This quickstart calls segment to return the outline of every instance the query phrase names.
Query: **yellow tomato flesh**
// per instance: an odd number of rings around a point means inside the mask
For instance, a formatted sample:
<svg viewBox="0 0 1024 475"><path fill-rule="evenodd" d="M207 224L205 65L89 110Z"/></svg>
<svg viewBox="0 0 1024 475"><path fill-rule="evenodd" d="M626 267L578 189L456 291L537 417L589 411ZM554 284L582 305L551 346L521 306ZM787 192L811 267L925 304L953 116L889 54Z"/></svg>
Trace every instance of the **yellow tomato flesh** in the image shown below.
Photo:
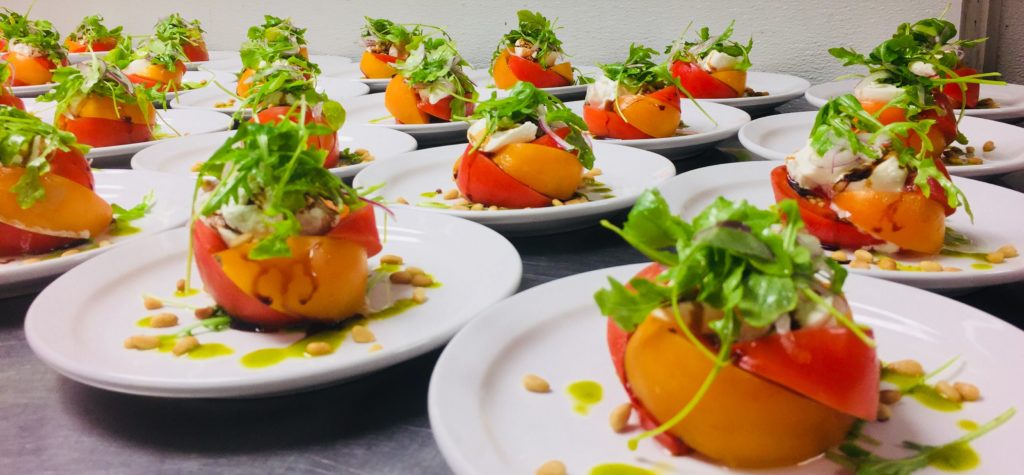
<svg viewBox="0 0 1024 475"><path fill-rule="evenodd" d="M398 122L404 124L424 124L429 123L429 116L417 107L420 99L418 93L406 83L405 79L401 75L397 75L392 78L387 87L385 93L385 107Z"/></svg>
<svg viewBox="0 0 1024 475"><path fill-rule="evenodd" d="M921 193L903 192L882 192L871 190L857 190L838 193L832 200L835 205L850 214L846 219L855 225L860 230L873 236L893 243L904 249L929 254L935 254L942 250L945 227L945 210L941 203L925 197Z"/></svg>
<svg viewBox="0 0 1024 475"><path fill-rule="evenodd" d="M131 104L118 104L111 98L90 94L84 98L78 103L75 115L80 117L110 119L111 120L123 120L127 117L133 124L146 125L152 123L155 117L155 110L152 104L146 104L147 109L144 115L142 108L137 105Z"/></svg>
<svg viewBox="0 0 1024 475"><path fill-rule="evenodd" d="M656 138L673 137L679 126L681 114L680 110L651 97L644 95L627 95L619 98L619 108L627 123L644 133Z"/></svg>
<svg viewBox="0 0 1024 475"><path fill-rule="evenodd" d="M398 73L392 65L379 59L368 51L364 51L360 60L359 68L367 79L382 79L394 77Z"/></svg>
<svg viewBox="0 0 1024 475"><path fill-rule="evenodd" d="M50 173L40 176L40 183L45 193L44 197L25 210L19 205L16 194L10 191L25 173L25 169L0 167L0 222L28 231L54 236L81 239L94 238L107 231L112 219L112 210L109 204L93 191L61 176Z"/></svg>
<svg viewBox="0 0 1024 475"><path fill-rule="evenodd" d="M532 143L518 143L504 146L495 153L492 159L498 167L523 184L544 195L561 200L572 198L582 179L583 167L576 156L561 149Z"/></svg>
<svg viewBox="0 0 1024 475"><path fill-rule="evenodd" d="M731 70L712 72L711 76L723 82L731 88L741 97L745 94L746 89L747 75L747 71Z"/></svg>

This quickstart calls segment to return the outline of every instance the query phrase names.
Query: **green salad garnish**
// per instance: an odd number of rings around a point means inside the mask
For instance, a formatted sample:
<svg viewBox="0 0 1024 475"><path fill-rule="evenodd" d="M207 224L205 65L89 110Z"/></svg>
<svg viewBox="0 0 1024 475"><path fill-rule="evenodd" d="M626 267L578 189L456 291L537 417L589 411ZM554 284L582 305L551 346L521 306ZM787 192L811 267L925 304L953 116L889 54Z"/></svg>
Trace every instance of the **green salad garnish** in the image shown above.
<svg viewBox="0 0 1024 475"><path fill-rule="evenodd" d="M745 45L731 39L735 21L732 21L728 26L719 36L712 36L708 27L702 27L698 32L696 41L687 41L683 39L686 34L685 30L681 38L669 45L665 51L669 56L671 61L698 62L708 57L712 52L716 52L739 58L741 59L733 68L742 71L748 70L752 66L749 55L753 45L753 41L751 37Z"/></svg>
<svg viewBox="0 0 1024 475"><path fill-rule="evenodd" d="M0 106L0 165L11 168L16 167L25 169L24 174L10 190L16 194L19 205L24 209L29 208L45 196L45 191L39 180L41 176L50 172L49 156L55 152L76 149L85 154L90 148L77 143L75 136L68 132L62 131L29 113L13 107Z"/></svg>
<svg viewBox="0 0 1024 475"><path fill-rule="evenodd" d="M653 59L658 53L653 49L634 43L630 45L627 59L621 63L598 64L606 77L618 83L618 85L635 94L647 94L671 86L682 88L678 80L670 73L668 63L655 63Z"/></svg>
<svg viewBox="0 0 1024 475"><path fill-rule="evenodd" d="M282 106L295 107L299 105L320 109L328 127L336 131L342 126L345 119L345 111L341 104L331 99L323 92L317 91L314 79L309 78L306 70L287 63L278 63L259 70L252 76L253 85L238 112L239 119L244 109L251 109L255 115L269 107Z"/></svg>
<svg viewBox="0 0 1024 475"><path fill-rule="evenodd" d="M291 256L287 239L300 234L301 226L296 214L309 206L311 200L323 200L340 210L346 207L353 212L368 204L363 201L356 190L346 185L323 166L327 152L310 148L307 143L310 136L323 133L322 127L312 124L282 121L275 124L243 122L236 133L223 144L200 168L196 187L197 192L207 178L216 179L216 185L196 209L199 216L209 217L225 206L255 204L261 209L263 222L271 232L264 236L255 236L256 244L249 253L249 257L256 260ZM298 117L304 118L306 105L297 106Z"/></svg>
<svg viewBox="0 0 1024 475"><path fill-rule="evenodd" d="M154 36L141 39L137 46L133 46L131 38L127 37L122 38L118 45L103 57L104 61L114 65L120 69L126 69L133 60L145 59L170 71L174 70L179 66L179 62L185 63L188 59L185 55L179 43L162 40Z"/></svg>
<svg viewBox="0 0 1024 475"><path fill-rule="evenodd" d="M109 30L103 23L104 17L100 15L91 15L85 17L76 29L70 34L68 38L73 41L87 45L99 40L112 38L119 41L122 36L122 27L118 26Z"/></svg>
<svg viewBox="0 0 1024 475"><path fill-rule="evenodd" d="M240 53L244 68L258 70L268 65L281 61L285 61L308 71L315 75L320 73L319 67L300 54L307 42L304 36L307 29L295 27L290 18L284 19L270 15L265 15L263 24L250 27L247 34L247 40L242 46Z"/></svg>
<svg viewBox="0 0 1024 475"><path fill-rule="evenodd" d="M7 61L0 59L0 95L7 93L9 93L8 86L8 82L11 76L12 72L10 65Z"/></svg>
<svg viewBox="0 0 1024 475"><path fill-rule="evenodd" d="M453 117L466 117L466 101L472 99L476 92L474 84L462 69L469 65L458 52L454 43L446 38L422 37L414 46L407 58L393 65L411 87L428 91L431 95L438 94L450 95L456 98L450 102Z"/></svg>
<svg viewBox="0 0 1024 475"><path fill-rule="evenodd" d="M367 20L360 32L360 41L363 46L377 53L390 55L390 51L393 46L398 50L398 57L404 56L413 47L409 46L417 44L427 36L439 35L450 40L452 40L442 28L430 25L397 23L387 19L379 18L363 17Z"/></svg>
<svg viewBox="0 0 1024 475"><path fill-rule="evenodd" d="M41 102L56 102L56 115L69 114L72 107L85 96L92 95L108 98L116 104L125 104L139 106L147 123L153 124L153 118L148 116L151 110L150 105L156 102L162 102L166 100L165 94L151 88L137 87L115 66L95 58L93 60L80 63L74 66L61 67L54 71L54 80L58 83L56 87L38 98Z"/></svg>
<svg viewBox="0 0 1024 475"><path fill-rule="evenodd" d="M588 137L586 122L560 100L551 94L537 88L529 82L521 81L508 91L507 96L498 98L496 94L489 99L477 103L470 119L487 121L484 135L477 140L477 145L482 144L497 131L512 129L526 122L533 122L546 132L563 127L569 127L569 133L565 138L569 151L578 151L577 158L586 169L593 168L594 156Z"/></svg>
<svg viewBox="0 0 1024 475"><path fill-rule="evenodd" d="M0 36L8 39L9 43L22 44L29 46L44 53L49 60L55 64L62 65L67 58L67 53L61 42L61 35L54 27L51 22L44 20L31 20L26 16L17 13L5 8L0 17Z"/></svg>
<svg viewBox="0 0 1024 475"><path fill-rule="evenodd" d="M178 45L179 47L187 43L193 45L197 45L203 42L203 35L204 31L201 26L199 20L187 21L178 13L173 14L160 20L155 26L155 31L154 36L160 40Z"/></svg>
<svg viewBox="0 0 1024 475"><path fill-rule="evenodd" d="M491 68L492 73L494 62L503 51L519 46L528 48L534 51L533 57L538 63L545 65L544 60L549 53L558 54L564 53L561 42L555 33L558 28L556 22L548 19L538 12L532 12L528 10L521 10L517 12L518 22L518 29L512 30L504 35L492 55Z"/></svg>

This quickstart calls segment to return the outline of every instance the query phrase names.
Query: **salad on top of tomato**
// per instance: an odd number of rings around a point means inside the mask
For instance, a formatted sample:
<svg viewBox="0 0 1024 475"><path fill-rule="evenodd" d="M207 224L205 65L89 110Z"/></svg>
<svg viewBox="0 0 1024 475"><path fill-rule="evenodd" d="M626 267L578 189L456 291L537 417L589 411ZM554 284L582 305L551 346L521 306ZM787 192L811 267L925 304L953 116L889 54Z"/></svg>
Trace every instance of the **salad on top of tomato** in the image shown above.
<svg viewBox="0 0 1024 475"><path fill-rule="evenodd" d="M99 52L109 51L116 47L122 38L122 26L109 29L103 24L104 17L100 15L91 15L85 17L76 29L66 37L64 43L69 53L84 53L92 51Z"/></svg>
<svg viewBox="0 0 1024 475"><path fill-rule="evenodd" d="M148 37L141 40L134 48L130 37L124 37L116 47L104 56L104 60L122 70L132 83L163 92L176 92L185 89L182 81L186 70L185 61L188 61L181 48L177 43L161 40L155 37Z"/></svg>
<svg viewBox="0 0 1024 475"><path fill-rule="evenodd" d="M507 208L530 208L551 206L554 200L568 200L574 196L583 179L583 170L593 168L594 156L585 122L557 98L524 81L515 85L504 98L493 97L478 104L471 118L473 122L467 133L469 143L454 168L455 180L462 195L476 203Z"/></svg>
<svg viewBox="0 0 1024 475"><path fill-rule="evenodd" d="M52 82L52 70L68 63L67 52L60 42L60 34L49 21L31 19L6 9L0 25L0 34L7 40L6 51L1 58L9 63L12 69L12 86L42 85Z"/></svg>
<svg viewBox="0 0 1024 475"><path fill-rule="evenodd" d="M57 128L74 134L78 142L94 147L106 147L154 140L153 132L155 127L156 112L152 103L165 100L164 94L145 87L138 87L117 67L98 59L94 59L76 65L60 68L53 75L58 84L54 89L39 97L39 101L56 103L55 119L54 123Z"/></svg>
<svg viewBox="0 0 1024 475"><path fill-rule="evenodd" d="M307 43L304 36L306 29L296 27L291 21L266 14L264 24L249 28L246 41L240 51L243 67L237 78L236 94L241 98L245 98L254 85L257 74L268 67L285 65L305 71L305 76L311 78L321 73L319 67L308 59Z"/></svg>
<svg viewBox="0 0 1024 475"><path fill-rule="evenodd" d="M333 323L356 315L364 310L368 273L367 258L379 252L381 248L372 205L322 166L325 152L307 146L308 140L315 131L308 124L283 121L276 123L246 123L200 167L192 225L192 247L197 267L207 291L219 306L236 319L265 328L276 328L313 322Z"/></svg>
<svg viewBox="0 0 1024 475"><path fill-rule="evenodd" d="M829 53L843 62L843 66L864 65L870 72L855 87L854 94L869 112L875 112L887 105L888 113L881 116L883 122L902 119L915 120L918 116L939 120L949 145L957 136L954 109L974 108L979 103L979 84L1004 85L1004 82L993 79L999 76L997 72L981 73L962 64L963 49L982 43L986 38L971 40L954 40L958 30L951 22L937 18L930 18L913 23L902 23L891 38L881 43L865 56L850 48L830 48ZM941 152L945 147L936 147Z"/></svg>
<svg viewBox="0 0 1024 475"><path fill-rule="evenodd" d="M395 76L397 72L394 67L395 62L405 60L425 36L437 34L449 38L443 29L427 25L397 23L387 19L366 17L366 22L360 32L360 43L364 48L359 64L360 70L367 79L386 79Z"/></svg>
<svg viewBox="0 0 1024 475"><path fill-rule="evenodd" d="M768 210L720 197L689 222L671 214L667 203L657 190L648 190L638 200L622 228L602 222L654 262L625 284L609 277L609 286L594 295L602 314L608 315L607 342L613 363L646 432L630 441L631 447L650 436L678 456L693 451L730 467L753 468L779 467L797 464L840 444L858 419L875 421L879 400L879 363L871 330L855 322L843 291L846 270L825 256L816 238L805 232L797 204L789 199Z"/></svg>
<svg viewBox="0 0 1024 475"><path fill-rule="evenodd" d="M209 61L209 55L204 38L204 31L199 20L186 21L180 14L175 13L160 20L155 26L154 37L159 40L173 44L182 50L187 60L192 62Z"/></svg>
<svg viewBox="0 0 1024 475"><path fill-rule="evenodd" d="M555 33L557 26L541 14L527 10L521 10L517 13L518 19L518 29L511 31L503 36L492 56L491 73L498 89L509 89L519 82L526 81L539 88L563 87L576 83L572 65L565 56L561 41Z"/></svg>
<svg viewBox="0 0 1024 475"><path fill-rule="evenodd" d="M0 12L0 52L7 51L7 44L6 27L3 25L8 25L23 21L24 16L17 12L11 10L5 7Z"/></svg>
<svg viewBox="0 0 1024 475"><path fill-rule="evenodd" d="M718 99L743 97L751 93L747 87L747 71L751 66L749 55L753 45L752 38L745 44L732 40L734 21L720 35L712 36L708 27L699 29L696 41L687 41L681 38L667 47L665 52L670 56L672 74L680 81L682 87L696 98L705 99Z"/></svg>
<svg viewBox="0 0 1024 475"><path fill-rule="evenodd" d="M678 82L669 71L667 64L656 64L652 59L656 50L632 43L626 62L600 65L604 74L587 88L583 116L592 135L599 138L632 139L663 138L673 136L682 128Z"/></svg>
<svg viewBox="0 0 1024 475"><path fill-rule="evenodd" d="M8 106L23 110L25 109L23 101L18 97L14 95L10 87L12 80L11 69L9 64L0 58L0 105L4 106Z"/></svg>
<svg viewBox="0 0 1024 475"><path fill-rule="evenodd" d="M941 161L928 153L933 149L932 132L940 123L932 119L885 123L878 116L865 109L854 96L848 94L831 99L818 113L806 146L772 172L771 182L777 200L796 200L807 229L829 247L849 249L874 248L887 252L910 251L926 254L936 254L942 249L945 235L945 218L962 205L970 215L970 208L962 191L953 183Z"/></svg>
<svg viewBox="0 0 1024 475"><path fill-rule="evenodd" d="M472 113L472 101L476 93L475 85L462 69L469 64L460 56L453 42L445 38L422 37L417 42L407 58L393 64L398 73L389 82L385 91L385 107L399 124L426 124L432 122L446 122L463 119Z"/></svg>

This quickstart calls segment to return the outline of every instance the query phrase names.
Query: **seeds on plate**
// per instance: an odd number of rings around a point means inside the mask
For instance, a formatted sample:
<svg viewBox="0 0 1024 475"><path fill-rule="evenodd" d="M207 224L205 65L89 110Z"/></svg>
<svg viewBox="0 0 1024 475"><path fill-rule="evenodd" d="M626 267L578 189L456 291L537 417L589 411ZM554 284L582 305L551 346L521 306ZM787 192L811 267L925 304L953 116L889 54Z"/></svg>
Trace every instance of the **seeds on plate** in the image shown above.
<svg viewBox="0 0 1024 475"><path fill-rule="evenodd" d="M416 275L420 275L425 274L425 272L422 268L415 266L407 266L405 270L414 276Z"/></svg>
<svg viewBox="0 0 1024 475"><path fill-rule="evenodd" d="M895 260L889 257L881 257L878 262L878 268L885 270L897 270L897 264Z"/></svg>
<svg viewBox="0 0 1024 475"><path fill-rule="evenodd" d="M942 381L935 384L934 388L942 397L950 401L959 402L963 400L963 397L959 391L948 381Z"/></svg>
<svg viewBox="0 0 1024 475"><path fill-rule="evenodd" d="M427 301L426 291L423 287L418 287L413 290L411 299L417 304L421 304Z"/></svg>
<svg viewBox="0 0 1024 475"><path fill-rule="evenodd" d="M849 267L857 269L870 269L871 265L869 261L854 260L850 262Z"/></svg>
<svg viewBox="0 0 1024 475"><path fill-rule="evenodd" d="M845 251L841 250L834 250L829 256L834 260L840 262L847 262L849 259Z"/></svg>
<svg viewBox="0 0 1024 475"><path fill-rule="evenodd" d="M927 272L940 272L944 269L941 264L935 261L926 260L921 262L920 262L919 266L922 271Z"/></svg>
<svg viewBox="0 0 1024 475"><path fill-rule="evenodd" d="M195 309L194 314L196 318L201 320L209 318L214 315L216 311L216 307L212 306L206 306L208 307L203 307Z"/></svg>
<svg viewBox="0 0 1024 475"><path fill-rule="evenodd" d="M411 284L416 287L426 287L430 286L434 283L432 278L425 274L414 274L411 280Z"/></svg>
<svg viewBox="0 0 1024 475"><path fill-rule="evenodd" d="M567 474L567 468L563 462L556 460L551 460L541 465L535 472L535 475L563 475Z"/></svg>
<svg viewBox="0 0 1024 475"><path fill-rule="evenodd" d="M402 257L400 256L388 254L381 257L380 260L381 264L396 265L402 265L404 261Z"/></svg>
<svg viewBox="0 0 1024 475"><path fill-rule="evenodd" d="M443 195L443 199L448 200L457 199L460 195L460 193L458 189L453 188L446 191Z"/></svg>
<svg viewBox="0 0 1024 475"><path fill-rule="evenodd" d="M186 287L186 284L185 279L179 279L176 283L176 290L179 292L184 292Z"/></svg>
<svg viewBox="0 0 1024 475"><path fill-rule="evenodd" d="M154 328L163 328L172 327L178 325L178 316L172 313L160 313L150 317L150 326Z"/></svg>
<svg viewBox="0 0 1024 475"><path fill-rule="evenodd" d="M352 328L351 332L353 340L357 343L371 343L376 341L376 338L374 334L370 329L363 325L356 325Z"/></svg>
<svg viewBox="0 0 1024 475"><path fill-rule="evenodd" d="M854 260L857 261L869 263L873 262L873 256L870 251L868 251L863 249L859 249L854 252Z"/></svg>
<svg viewBox="0 0 1024 475"><path fill-rule="evenodd" d="M192 336L187 336L178 340L173 347L171 351L176 356L181 356L200 346L199 340Z"/></svg>
<svg viewBox="0 0 1024 475"><path fill-rule="evenodd" d="M1001 263L1005 261L1005 256L1001 251L996 251L990 253L986 255L986 260L991 263L997 263L995 264Z"/></svg>
<svg viewBox="0 0 1024 475"><path fill-rule="evenodd" d="M630 416L632 412L632 405L629 403L623 403L613 409L609 416L609 424L613 431L617 433L620 433L626 430Z"/></svg>
<svg viewBox="0 0 1024 475"><path fill-rule="evenodd" d="M331 345L328 343L319 341L308 343L305 348L305 352L311 356L321 356L329 354L333 351Z"/></svg>
<svg viewBox="0 0 1024 475"><path fill-rule="evenodd" d="M379 351L383 349L383 346L379 344L374 344L369 347L368 352L373 353Z"/></svg>
<svg viewBox="0 0 1024 475"><path fill-rule="evenodd" d="M892 413L890 406L883 404L879 404L877 411L877 421L882 422L888 421L891 417Z"/></svg>
<svg viewBox="0 0 1024 475"><path fill-rule="evenodd" d="M39 262L41 262L41 259L37 257L31 257L33 258L29 258L21 260L21 264L33 264Z"/></svg>
<svg viewBox="0 0 1024 475"><path fill-rule="evenodd" d="M143 301L144 307L148 310L154 310L162 308L165 304L161 300L155 297L149 296L144 296Z"/></svg>
<svg viewBox="0 0 1024 475"><path fill-rule="evenodd" d="M534 374L528 374L523 377L522 382L523 385L526 390L535 393L549 393L551 390L548 381Z"/></svg>
<svg viewBox="0 0 1024 475"><path fill-rule="evenodd" d="M396 203L408 205L410 203L403 197L399 197L396 199Z"/></svg>
<svg viewBox="0 0 1024 475"><path fill-rule="evenodd" d="M902 393L898 390L886 389L879 392L879 401L883 404L890 405L900 401L902 397Z"/></svg>
<svg viewBox="0 0 1024 475"><path fill-rule="evenodd" d="M979 388L973 384L960 381L958 381L953 384L954 389L959 393L963 400L971 402L979 400L981 396Z"/></svg>
<svg viewBox="0 0 1024 475"><path fill-rule="evenodd" d="M995 145L993 141L989 140L984 143L982 149L985 152L990 152L996 149Z"/></svg>
<svg viewBox="0 0 1024 475"><path fill-rule="evenodd" d="M910 359L905 359L887 363L885 368L897 374L908 376L921 376L925 374L923 367L918 361Z"/></svg>
<svg viewBox="0 0 1024 475"><path fill-rule="evenodd" d="M134 335L125 340L124 347L127 349L148 350L153 349L158 347L160 342L159 337L151 335Z"/></svg>
<svg viewBox="0 0 1024 475"><path fill-rule="evenodd" d="M1010 243L999 248L997 251L1003 254L1005 258L1011 258L1018 257L1019 253L1015 246L1011 245Z"/></svg>
<svg viewBox="0 0 1024 475"><path fill-rule="evenodd" d="M389 278L391 283L398 284L407 284L411 283L413 279L413 275L406 270L398 271L390 274Z"/></svg>

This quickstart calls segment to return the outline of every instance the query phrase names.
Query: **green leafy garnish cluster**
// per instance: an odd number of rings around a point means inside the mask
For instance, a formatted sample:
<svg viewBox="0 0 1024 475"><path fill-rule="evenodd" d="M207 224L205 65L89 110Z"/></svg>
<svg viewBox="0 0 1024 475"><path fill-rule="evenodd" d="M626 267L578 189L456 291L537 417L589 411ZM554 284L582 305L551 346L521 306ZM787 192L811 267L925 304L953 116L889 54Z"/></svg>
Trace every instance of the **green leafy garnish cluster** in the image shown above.
<svg viewBox="0 0 1024 475"><path fill-rule="evenodd" d="M491 67L492 73L494 61L503 51L515 47L517 42L521 40L529 45L535 51L533 59L543 65L548 53L563 54L562 43L554 32L558 28L554 21L549 20L540 13L527 10L521 10L517 13L518 21L518 29L509 32L503 36L492 56Z"/></svg>
<svg viewBox="0 0 1024 475"><path fill-rule="evenodd" d="M540 123L545 122L551 130L561 127L567 127L571 130L565 139L578 153L577 157L583 166L588 169L592 168L594 163L594 154L587 137L587 126L584 120L556 97L525 81L521 81L508 91L507 96L499 98L493 94L491 99L478 102L470 119L485 120L486 126L485 133L476 143L481 144L497 131L515 128L526 122Z"/></svg>
<svg viewBox="0 0 1024 475"><path fill-rule="evenodd" d="M155 202L154 195L152 190L145 195L140 203L130 208L125 208L115 203L111 203L111 207L113 212L113 221L110 229L113 234L117 234L118 231L128 231L136 229L131 223L146 216L152 208Z"/></svg>
<svg viewBox="0 0 1024 475"><path fill-rule="evenodd" d="M745 45L731 39L734 29L734 20L719 36L711 36L708 26L702 27L698 32L698 37L696 41L685 41L682 37L668 46L665 51L672 61L697 62L704 59L714 51L731 56L741 58L740 62L735 66L736 70L745 71L752 66L749 55L754 42L751 37Z"/></svg>
<svg viewBox="0 0 1024 475"><path fill-rule="evenodd" d="M61 35L54 27L51 22L44 20L31 20L25 16L5 8L0 15L0 35L13 43L28 45L44 53L49 60L58 65L62 64L67 58L67 53L61 42Z"/></svg>
<svg viewBox="0 0 1024 475"><path fill-rule="evenodd" d="M119 41L122 36L122 27L118 26L109 30L103 23L104 17L100 15L91 15L85 17L76 29L70 34L68 38L73 41L84 44L90 44L96 41L109 38L113 38Z"/></svg>
<svg viewBox="0 0 1024 475"><path fill-rule="evenodd" d="M301 227L295 213L307 207L310 200L325 200L339 209L346 207L352 212L367 205L354 190L324 168L325 152L310 148L307 143L310 136L323 133L322 126L304 123L306 104L299 104L297 112L301 122L284 121L274 124L242 122L237 132L222 145L200 168L196 191L207 178L217 179L217 183L204 202L196 209L199 215L209 217L228 204L255 204L262 210L265 222L272 233L258 238L248 257L256 260L291 256L286 239L300 234Z"/></svg>
<svg viewBox="0 0 1024 475"><path fill-rule="evenodd" d="M360 32L361 42L364 47L387 54L394 45L402 54L413 48L426 37L437 34L450 40L450 38L442 28L434 26L418 24L405 24L397 23L387 19L379 18L363 17L367 20Z"/></svg>
<svg viewBox="0 0 1024 475"><path fill-rule="evenodd" d="M454 43L447 38L433 37L424 37L419 41L406 59L395 63L394 67L404 78L410 86L417 89L440 90L455 98L451 103L452 116L465 117L466 100L470 100L475 94L475 86L463 70L468 64L458 52Z"/></svg>
<svg viewBox="0 0 1024 475"><path fill-rule="evenodd" d="M937 183L946 193L948 206L955 208L963 204L967 213L971 214L970 206L963 192L948 178L939 169L935 161L927 155L933 146L927 135L934 123L931 119L914 122L896 122L884 125L873 115L864 110L859 101L851 93L831 99L818 113L810 136L810 145L819 156L823 156L839 142L857 155L877 160L886 158L893 154L898 158L901 167L915 173L913 181L922 191L926 197L933 193L932 183ZM921 151L917 152L896 137L904 137L916 133L921 139ZM884 149L874 146L881 139L888 139L888 146ZM858 133L871 134L864 140Z"/></svg>
<svg viewBox="0 0 1024 475"><path fill-rule="evenodd" d="M658 53L653 49L635 43L630 45L628 57L623 63L599 64L605 76L614 81L632 93L639 94L644 94L656 91L672 85L680 87L678 79L673 76L669 70L668 63L655 63L653 59Z"/></svg>
<svg viewBox="0 0 1024 475"><path fill-rule="evenodd" d="M154 89L143 87L137 87L116 67L97 58L74 66L61 67L54 71L54 80L58 83L56 87L38 98L39 101L56 103L56 115L70 114L72 106L81 99L89 95L93 95L108 98L116 104L123 104L139 106L147 122L152 124L153 120L148 115L152 103L166 101L165 94Z"/></svg>
<svg viewBox="0 0 1024 475"><path fill-rule="evenodd" d="M29 208L46 195L39 178L50 171L49 156L55 152L77 149L84 153L90 148L77 143L74 134L60 130L29 113L9 106L0 106L0 166L11 168L16 167L25 169L24 174L10 190L16 194L19 205L24 209Z"/></svg>
<svg viewBox="0 0 1024 475"><path fill-rule="evenodd" d="M250 27L247 34L247 41L242 45L240 53L244 68L258 70L262 67L281 61L286 61L290 64L300 67L315 75L320 73L319 67L300 54L301 48L307 44L305 37L306 29L296 27L290 19L284 19L270 15L265 15L263 24Z"/></svg>
<svg viewBox="0 0 1024 475"><path fill-rule="evenodd" d="M314 81L306 70L288 63L278 63L259 70L250 78L254 83L238 112L239 118L245 109L251 109L254 114L274 106L296 106L303 104L321 109L322 115L333 133L342 126L345 119L345 109L336 101L332 100L324 93L317 90Z"/></svg>
<svg viewBox="0 0 1024 475"><path fill-rule="evenodd" d="M170 71L176 70L179 62L184 62L188 60L182 48L180 43L163 40L152 36L141 39L137 46L133 46L131 38L127 37L122 38L118 45L103 57L104 61L114 65L121 69L125 69L133 61L139 59L145 59Z"/></svg>
<svg viewBox="0 0 1024 475"><path fill-rule="evenodd" d="M159 40L175 44L180 46L186 43L194 45L197 45L203 42L203 30L200 23L197 19L190 22L186 21L179 13L175 13L161 20L155 25L155 31L154 36Z"/></svg>
<svg viewBox="0 0 1024 475"><path fill-rule="evenodd" d="M1 59L0 60L0 95L9 94L10 92L7 85L12 73L12 70L9 63Z"/></svg>

